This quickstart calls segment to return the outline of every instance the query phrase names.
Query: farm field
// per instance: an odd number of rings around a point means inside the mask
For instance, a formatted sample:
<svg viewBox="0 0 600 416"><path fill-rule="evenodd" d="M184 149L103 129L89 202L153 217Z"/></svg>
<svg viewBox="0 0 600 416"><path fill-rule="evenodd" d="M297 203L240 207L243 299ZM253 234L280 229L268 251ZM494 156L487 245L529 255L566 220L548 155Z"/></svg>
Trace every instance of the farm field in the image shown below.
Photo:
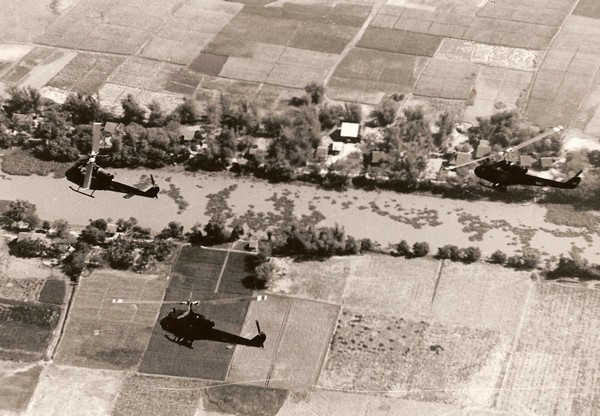
<svg viewBox="0 0 600 416"><path fill-rule="evenodd" d="M241 331L245 336L256 335L255 320L259 321L262 329L267 335L264 349L244 348L236 348L227 381L236 382L246 382L273 387L288 388L316 384L329 343L331 334L335 327L339 306L325 303L274 296L270 296L266 302L252 303Z"/></svg>
<svg viewBox="0 0 600 416"><path fill-rule="evenodd" d="M117 395L122 388L127 373L121 372L62 366L50 364L44 368L40 375L38 384L27 411L27 415L41 415L76 414L88 416L96 415L100 416L110 414Z"/></svg>
<svg viewBox="0 0 600 416"><path fill-rule="evenodd" d="M79 284L67 322L66 329L55 359L58 364L82 366L101 369L127 369L136 368L148 342L160 305L151 304L129 305L112 303L112 299L129 299L155 301L162 301L167 282L164 276L156 275L142 275L131 272L121 272L114 270L96 270L90 275L83 278Z"/></svg>
<svg viewBox="0 0 600 416"><path fill-rule="evenodd" d="M60 314L60 307L55 305L28 303L4 299L0 299L0 359L27 361L34 361L42 358L49 344L52 333L58 322Z"/></svg>
<svg viewBox="0 0 600 416"><path fill-rule="evenodd" d="M38 383L42 367L39 363L32 363L16 362L12 361L0 361L0 413L9 415L22 413L26 408L29 401Z"/></svg>
<svg viewBox="0 0 600 416"><path fill-rule="evenodd" d="M251 254L213 250L190 246L184 246L174 267L174 271L165 295L165 301L181 301L189 298L201 300L224 299L241 296L251 296L253 292L243 286L242 280L247 274L247 259ZM141 373L162 374L217 380L225 380L234 351L226 342L216 342L212 339L194 341L193 349L188 349L166 339L164 331L157 320L140 366ZM215 322L215 329L236 335L240 335L250 300L243 300L235 303L221 304L199 304L194 310ZM175 305L167 304L162 306L158 317L165 317Z"/></svg>
<svg viewBox="0 0 600 416"><path fill-rule="evenodd" d="M537 284L534 288L522 328L498 401L498 408L508 411L531 412L541 415L596 414L599 410L600 404L595 394L596 380L600 364L595 349L597 338L600 291L558 284Z"/></svg>
<svg viewBox="0 0 600 416"><path fill-rule="evenodd" d="M600 62L596 27L599 14L593 0L540 0L535 3L448 0L439 2L350 2L346 3L290 1L264 2L227 2L216 0L180 0L135 2L121 5L113 1L67 0L36 9L7 4L3 23L14 30L0 32L0 69L0 90L16 85L41 87L44 95L62 101L68 92L100 92L102 104L119 114L121 98L132 92L145 105L153 98L166 102L165 109L172 109L186 95L202 102L223 92L236 99L253 97L259 102L266 102L257 91L279 88L291 95L311 81L326 82L329 99L374 105L392 93L408 95L405 107L419 100L427 105L449 99L459 118L469 122L503 109L519 109L533 122L545 127L558 122L590 134L600 132L596 71ZM254 92L226 90L228 82L254 83ZM52 55L36 63L25 55L43 50ZM218 77L224 82L200 87L206 77ZM182 83L180 71L197 74ZM26 53L10 53L20 48Z"/></svg>

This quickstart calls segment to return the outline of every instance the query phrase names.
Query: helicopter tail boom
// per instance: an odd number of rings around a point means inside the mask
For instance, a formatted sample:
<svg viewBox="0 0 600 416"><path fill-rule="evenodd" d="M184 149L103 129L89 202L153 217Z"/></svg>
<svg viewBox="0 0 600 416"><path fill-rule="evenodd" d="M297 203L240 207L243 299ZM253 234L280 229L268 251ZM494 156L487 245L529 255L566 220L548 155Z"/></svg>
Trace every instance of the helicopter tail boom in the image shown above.
<svg viewBox="0 0 600 416"><path fill-rule="evenodd" d="M583 171L579 171L578 173L564 183L564 188L569 189L573 189L577 187L581 181L581 177L580 176L582 172Z"/></svg>

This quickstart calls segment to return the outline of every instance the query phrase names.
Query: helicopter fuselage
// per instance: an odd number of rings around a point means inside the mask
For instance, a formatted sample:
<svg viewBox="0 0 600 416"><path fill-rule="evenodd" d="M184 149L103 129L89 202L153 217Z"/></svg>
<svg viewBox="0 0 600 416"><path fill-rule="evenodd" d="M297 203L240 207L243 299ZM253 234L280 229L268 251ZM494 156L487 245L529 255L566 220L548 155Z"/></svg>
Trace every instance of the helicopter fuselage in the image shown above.
<svg viewBox="0 0 600 416"><path fill-rule="evenodd" d="M524 167L505 161L501 161L477 166L474 170L475 175L480 178L491 183L493 189L505 191L507 186L514 185L523 185L549 187L568 189L573 189L578 185L581 180L579 176L580 172L572 178L564 182L543 178L528 174L528 169Z"/></svg>

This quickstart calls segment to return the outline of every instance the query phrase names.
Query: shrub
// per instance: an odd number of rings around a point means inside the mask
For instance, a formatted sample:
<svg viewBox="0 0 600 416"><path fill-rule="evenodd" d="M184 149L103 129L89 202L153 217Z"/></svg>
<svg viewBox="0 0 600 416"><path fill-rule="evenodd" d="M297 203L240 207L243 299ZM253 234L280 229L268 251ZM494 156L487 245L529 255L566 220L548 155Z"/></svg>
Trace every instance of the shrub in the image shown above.
<svg viewBox="0 0 600 416"><path fill-rule="evenodd" d="M397 245L396 250L398 254L398 255L407 257L411 255L411 251L410 247L406 241L404 240L403 240Z"/></svg>
<svg viewBox="0 0 600 416"><path fill-rule="evenodd" d="M506 266L520 270L530 270L536 268L538 264L539 260L539 254L530 250L525 252L521 255L515 255L508 258L506 262Z"/></svg>
<svg viewBox="0 0 600 416"><path fill-rule="evenodd" d="M416 257L422 257L426 256L429 252L430 248L427 242L416 242L413 246L413 256Z"/></svg>
<svg viewBox="0 0 600 416"><path fill-rule="evenodd" d="M479 248L475 247L469 247L464 250L464 253L461 260L461 261L465 263L472 263L479 260L481 257L481 252Z"/></svg>
<svg viewBox="0 0 600 416"><path fill-rule="evenodd" d="M371 239L367 238L364 238L359 241L360 245L360 252L362 253L369 252L373 251L373 243Z"/></svg>
<svg viewBox="0 0 600 416"><path fill-rule="evenodd" d="M503 252L501 250L497 250L489 257L489 262L495 264L504 264L507 260L508 256Z"/></svg>
<svg viewBox="0 0 600 416"><path fill-rule="evenodd" d="M448 244L441 247L439 247L436 256L439 259L451 259L454 261L459 258L459 249L456 245L452 245Z"/></svg>
<svg viewBox="0 0 600 416"><path fill-rule="evenodd" d="M378 105L371 113L371 117L373 117L373 123L377 126L383 127L389 125L393 123L396 117L397 105L393 100L389 99L383 99Z"/></svg>
<svg viewBox="0 0 600 416"><path fill-rule="evenodd" d="M311 82L311 83L305 86L304 88L307 93L310 97L313 104L319 104L322 100L324 93L324 87L322 84L318 84L315 82Z"/></svg>

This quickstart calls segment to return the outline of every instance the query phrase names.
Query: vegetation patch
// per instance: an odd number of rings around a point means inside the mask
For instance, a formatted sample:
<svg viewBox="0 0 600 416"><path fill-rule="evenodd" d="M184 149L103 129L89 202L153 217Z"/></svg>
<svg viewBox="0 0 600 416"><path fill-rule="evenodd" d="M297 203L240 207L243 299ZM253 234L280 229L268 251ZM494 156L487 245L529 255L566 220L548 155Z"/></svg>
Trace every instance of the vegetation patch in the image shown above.
<svg viewBox="0 0 600 416"><path fill-rule="evenodd" d="M169 197L174 200L178 207L178 214L180 214L186 209L189 204L180 193L180 188L169 182L169 190L161 190L160 193L164 193Z"/></svg>
<svg viewBox="0 0 600 416"><path fill-rule="evenodd" d="M0 358L13 359L17 357L24 360L41 358L47 347L53 330L58 322L60 314L60 308L53 305L47 305L33 304L9 300L0 300ZM22 357L18 357L22 351Z"/></svg>
<svg viewBox="0 0 600 416"><path fill-rule="evenodd" d="M228 414L234 414L242 416L273 416L277 414L283 405L288 395L287 390L244 385L217 385L206 389L202 397L205 410L218 412Z"/></svg>
<svg viewBox="0 0 600 416"><path fill-rule="evenodd" d="M28 151L21 149L15 149L9 152L5 152L5 154L2 158L2 171L10 175L19 175L28 176L33 174L42 175L47 175L53 173L55 178L63 178L66 170L70 168L73 164L50 161L44 161L36 158Z"/></svg>
<svg viewBox="0 0 600 416"><path fill-rule="evenodd" d="M39 296L39 302L60 305L63 303L66 291L66 286L64 280L52 279L48 279L44 284Z"/></svg>

